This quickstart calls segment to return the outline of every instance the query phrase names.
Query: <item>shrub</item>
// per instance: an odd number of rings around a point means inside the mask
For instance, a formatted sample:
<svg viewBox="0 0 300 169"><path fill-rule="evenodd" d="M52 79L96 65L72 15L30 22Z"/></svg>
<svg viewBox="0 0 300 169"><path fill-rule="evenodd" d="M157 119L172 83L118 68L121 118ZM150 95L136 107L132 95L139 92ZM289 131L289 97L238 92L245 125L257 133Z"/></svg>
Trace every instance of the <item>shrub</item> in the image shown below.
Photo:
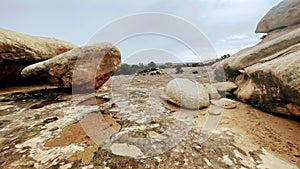
<svg viewBox="0 0 300 169"><path fill-rule="evenodd" d="M158 66L152 61L146 66L149 68L156 68Z"/></svg>
<svg viewBox="0 0 300 169"><path fill-rule="evenodd" d="M124 63L122 63L118 68L114 74L115 76L118 75L128 75L135 74L135 73L145 69L155 69L157 66L153 61L146 65L145 67L142 63L137 64L139 65L133 64L135 65L131 65Z"/></svg>
<svg viewBox="0 0 300 169"><path fill-rule="evenodd" d="M179 74L183 72L182 67L182 65L176 65L176 74Z"/></svg>

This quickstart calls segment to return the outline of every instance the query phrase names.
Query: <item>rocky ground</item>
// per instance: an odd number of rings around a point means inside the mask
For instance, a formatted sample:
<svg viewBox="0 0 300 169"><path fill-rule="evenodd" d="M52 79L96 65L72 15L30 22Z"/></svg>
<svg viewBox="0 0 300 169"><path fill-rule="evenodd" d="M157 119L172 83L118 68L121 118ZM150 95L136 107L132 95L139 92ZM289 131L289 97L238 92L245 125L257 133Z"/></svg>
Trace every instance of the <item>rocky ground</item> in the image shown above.
<svg viewBox="0 0 300 169"><path fill-rule="evenodd" d="M0 90L0 168L103 168L107 169L128 168L295 168L300 167L300 139L299 134L300 124L298 120L268 114L246 104L236 101L237 105L235 109L224 109L220 115L210 115L207 108L200 110L189 110L178 107L165 101L164 88L169 81L176 77L182 77L200 82L210 82L209 70L204 67L184 68L183 74L175 74L175 69L165 69L166 74L154 75L148 75L114 76L94 94L72 94L68 91L51 86L11 87ZM192 74L196 69L199 74Z"/></svg>
<svg viewBox="0 0 300 169"><path fill-rule="evenodd" d="M160 70L155 69L128 76L111 76L117 69L121 62L121 52L111 43L101 43L88 46L78 47L62 40L31 36L0 28L0 168L59 168L63 169L74 168L94 168L109 169L132 168L136 169L153 168L221 168L296 169L300 167L300 102L299 72L300 54L300 0L287 0L279 3L268 12L257 25L256 32L265 33L258 44L240 51L235 54L206 64L212 67L195 67L183 68L183 73L176 74L174 68ZM181 108L178 104L192 109Z"/></svg>

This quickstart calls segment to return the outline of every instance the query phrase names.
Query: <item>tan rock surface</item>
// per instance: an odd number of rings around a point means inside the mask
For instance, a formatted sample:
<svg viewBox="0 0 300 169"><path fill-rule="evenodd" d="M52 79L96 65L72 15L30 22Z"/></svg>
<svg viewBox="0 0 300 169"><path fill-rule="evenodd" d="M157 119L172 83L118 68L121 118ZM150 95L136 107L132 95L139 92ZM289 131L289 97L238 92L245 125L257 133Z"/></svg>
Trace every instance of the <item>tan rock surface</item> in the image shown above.
<svg viewBox="0 0 300 169"><path fill-rule="evenodd" d="M213 85L208 83L204 83L203 85L204 85L209 95L209 99L217 99L221 98L221 96L218 92L217 88Z"/></svg>
<svg viewBox="0 0 300 169"><path fill-rule="evenodd" d="M239 88L233 93L241 100L251 104L264 110L264 111L288 115L299 116L298 112L300 109L300 104L299 100L300 96L299 80L300 60L299 54L300 48L300 25L296 25L285 29L272 32L268 36L255 46L242 50L229 58L213 65L216 75L216 79L222 79L222 73L225 72L226 79L233 81ZM290 104L294 104L293 109L287 107Z"/></svg>
<svg viewBox="0 0 300 169"><path fill-rule="evenodd" d="M255 32L258 33L267 33L276 29L282 28L299 23L300 23L300 1L298 0L284 0L272 8L261 20L258 24Z"/></svg>
<svg viewBox="0 0 300 169"><path fill-rule="evenodd" d="M238 86L234 83L229 81L227 82L222 82L212 83L212 85L218 90L216 91L225 92L230 92L236 89L237 87Z"/></svg>
<svg viewBox="0 0 300 169"><path fill-rule="evenodd" d="M280 168L296 168L300 166L300 161L298 157L300 144L298 136L299 122L267 114L246 104L236 101L236 109L223 109L218 128L213 131L209 139L201 144L197 141L201 135L201 130L208 118L209 108L200 110L191 110L181 109L156 97L156 89L163 93L163 88L172 78L178 76L174 73L154 76L149 75L143 76L136 75L124 76L113 76L95 95L111 99L106 103L90 99L94 95L72 94L62 92L57 88L50 88L43 90L44 86L24 89L6 89L0 97L6 101L0 101L0 108L5 106L6 110L1 108L0 125L0 160L2 168L29 168L33 166L37 168L64 168L133 168L142 169L146 167L151 168L228 168L241 167L256 168L260 166L272 168L273 162L280 163ZM111 145L108 149L91 143L101 137L115 145L119 143L129 147L135 146L144 154L146 158L133 158L135 153L130 153L120 150L116 151ZM128 102L132 107L139 106L138 111L134 111L122 109L118 110L112 107L114 100L112 96L124 98L118 95L119 91L129 94ZM50 99L64 101L51 104L35 109L31 109L32 106ZM186 68L182 75L192 80L198 76L190 73L194 68ZM142 123L136 123L131 116L150 119ZM56 116L58 120L48 123L43 123L44 120ZM110 136L105 134L108 129L118 132ZM264 161L266 153L259 148L263 147L268 153L269 160ZM163 108L165 112L159 113L157 107ZM53 147L46 147L45 143L51 143ZM98 120L97 116L102 117L104 122ZM206 81L204 77L197 82ZM143 142L143 140L148 138L149 142ZM79 125L86 120L85 125ZM165 72L173 71L173 68ZM58 128L52 132L52 128Z"/></svg>
<svg viewBox="0 0 300 169"><path fill-rule="evenodd" d="M32 36L0 28L0 80L5 79L11 82L16 81L21 77L20 73L23 68L31 64L48 59L62 53L66 52L75 47L75 45L64 41L51 38Z"/></svg>
<svg viewBox="0 0 300 169"><path fill-rule="evenodd" d="M166 89L166 95L168 100L173 103L179 106L185 107L191 109L197 109L201 108L206 107L209 105L209 98L208 93L206 89L203 85L195 83L187 79L176 78L176 79L171 80L167 85L165 91Z"/></svg>
<svg viewBox="0 0 300 169"><path fill-rule="evenodd" d="M294 111L290 111L293 109L289 109L287 105L291 103L295 104L295 110L300 110L300 85L300 73L296 73L300 71L300 43L291 47L276 55L281 57L276 57L271 61L263 63L259 63L249 67L245 69L246 74L242 75L239 89L236 92L238 98L242 100L246 100L257 106L263 106L266 111L273 112L277 112L282 114L293 115L300 115Z"/></svg>
<svg viewBox="0 0 300 169"><path fill-rule="evenodd" d="M51 38L41 37L28 35L0 28L0 60L15 60L28 61L40 61L45 60L70 50L76 46L65 41L60 40Z"/></svg>
<svg viewBox="0 0 300 169"><path fill-rule="evenodd" d="M29 66L25 68L21 72L23 76L33 78L45 79L51 84L63 88L73 88L74 91L81 91L98 89L101 85L105 83L116 70L121 62L121 55L116 47L109 43L101 43L97 44L75 48L72 50L42 62L37 63Z"/></svg>
<svg viewBox="0 0 300 169"><path fill-rule="evenodd" d="M261 42L254 46L249 48L244 49L235 54L222 62L225 67L234 71L237 71L245 68L254 64L259 63L265 62L273 59L268 57L270 56L288 48L296 44L300 43L300 25L296 25L296 26L290 28L286 30L283 30L275 32L271 34L272 38L267 38L262 40Z"/></svg>

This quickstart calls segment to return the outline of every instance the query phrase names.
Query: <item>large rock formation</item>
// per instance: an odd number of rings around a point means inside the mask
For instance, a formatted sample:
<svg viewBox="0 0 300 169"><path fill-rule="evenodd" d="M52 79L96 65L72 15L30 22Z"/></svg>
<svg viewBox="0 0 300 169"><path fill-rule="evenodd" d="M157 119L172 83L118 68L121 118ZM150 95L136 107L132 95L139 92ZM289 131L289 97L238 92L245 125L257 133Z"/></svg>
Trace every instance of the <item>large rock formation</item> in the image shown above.
<svg viewBox="0 0 300 169"><path fill-rule="evenodd" d="M76 46L67 42L55 39L49 38L39 37L27 35L12 31L0 28L0 75L1 85L7 84L18 81L23 80L20 73L23 68L31 64L48 59L52 57L70 50Z"/></svg>
<svg viewBox="0 0 300 169"><path fill-rule="evenodd" d="M118 49L109 43L100 43L92 45L74 48L73 50L67 52L54 57L45 61L34 64L27 67L22 70L22 75L26 77L33 76L39 79L46 79L50 84L58 86L62 88L72 88L73 86L74 91L80 91L93 90L98 88L108 80L113 73L114 73L121 62L121 55Z"/></svg>
<svg viewBox="0 0 300 169"><path fill-rule="evenodd" d="M261 20L257 26L255 33L267 33L277 29L280 29L289 26L299 23L300 23L300 1L298 0L283 0L283 1L271 9Z"/></svg>
<svg viewBox="0 0 300 169"><path fill-rule="evenodd" d="M247 102L264 110L269 112L289 115L300 116L300 59L300 23L280 30L273 31L266 36L261 42L254 46L243 50L232 56L212 66L215 69L216 79L223 79L222 76L225 70L226 79L234 82L238 85L238 89L233 93L242 101ZM277 6L270 11L274 10L279 7ZM293 1L287 1L283 3L292 2Z"/></svg>

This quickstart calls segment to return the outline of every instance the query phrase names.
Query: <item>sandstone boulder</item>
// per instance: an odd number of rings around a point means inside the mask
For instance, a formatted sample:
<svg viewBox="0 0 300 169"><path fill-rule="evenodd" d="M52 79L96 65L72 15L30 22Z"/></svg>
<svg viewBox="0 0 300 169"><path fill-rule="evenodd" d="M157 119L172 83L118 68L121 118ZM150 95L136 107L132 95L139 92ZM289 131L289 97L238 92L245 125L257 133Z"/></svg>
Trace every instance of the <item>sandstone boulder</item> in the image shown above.
<svg viewBox="0 0 300 169"><path fill-rule="evenodd" d="M280 3L271 9L261 20L257 26L255 33L267 33L277 29L283 28L292 25L300 23L300 1L298 0L285 0Z"/></svg>
<svg viewBox="0 0 300 169"><path fill-rule="evenodd" d="M51 38L39 37L27 35L12 31L0 28L0 76L1 84L7 84L23 80L20 73L23 68L31 64L48 59L52 57L70 50L75 47L74 45L64 41Z"/></svg>
<svg viewBox="0 0 300 169"><path fill-rule="evenodd" d="M45 61L34 64L27 67L22 70L22 75L26 77L35 77L41 79L46 79L50 84L58 86L62 88L73 88L74 91L88 91L92 90L97 89L108 80L113 73L114 73L121 62L121 55L118 49L109 43L100 43L92 45L74 48L73 50L67 52L60 55L54 57Z"/></svg>
<svg viewBox="0 0 300 169"><path fill-rule="evenodd" d="M238 86L234 83L229 81L227 82L219 82L211 84L218 90L216 91L225 92L230 92L236 89L237 87Z"/></svg>
<svg viewBox="0 0 300 169"><path fill-rule="evenodd" d="M239 99L260 108L265 111L273 113L283 114L287 115L300 116L300 85L300 56L300 24L292 26L285 29L274 31L268 34L268 36L255 46L243 50L232 56L231 57L213 65L214 70L215 68L216 79L222 79L221 75L225 72L226 79L235 83L238 87L238 89L234 91L234 95Z"/></svg>
<svg viewBox="0 0 300 169"><path fill-rule="evenodd" d="M203 85L195 83L187 79L176 78L176 79L171 80L167 85L165 90L166 94L167 100L179 106L180 106L191 109L197 109L209 106L209 98L208 93L206 89Z"/></svg>
<svg viewBox="0 0 300 169"><path fill-rule="evenodd" d="M249 67L245 68L245 74L242 74L237 77L236 81L239 85L239 89L235 91L235 95L240 99L251 103L256 106L261 107L266 110L270 112L277 112L283 114L293 115L300 116L299 109L300 111L300 56L300 43L287 49L277 53L275 58L273 60L263 63L258 63Z"/></svg>

